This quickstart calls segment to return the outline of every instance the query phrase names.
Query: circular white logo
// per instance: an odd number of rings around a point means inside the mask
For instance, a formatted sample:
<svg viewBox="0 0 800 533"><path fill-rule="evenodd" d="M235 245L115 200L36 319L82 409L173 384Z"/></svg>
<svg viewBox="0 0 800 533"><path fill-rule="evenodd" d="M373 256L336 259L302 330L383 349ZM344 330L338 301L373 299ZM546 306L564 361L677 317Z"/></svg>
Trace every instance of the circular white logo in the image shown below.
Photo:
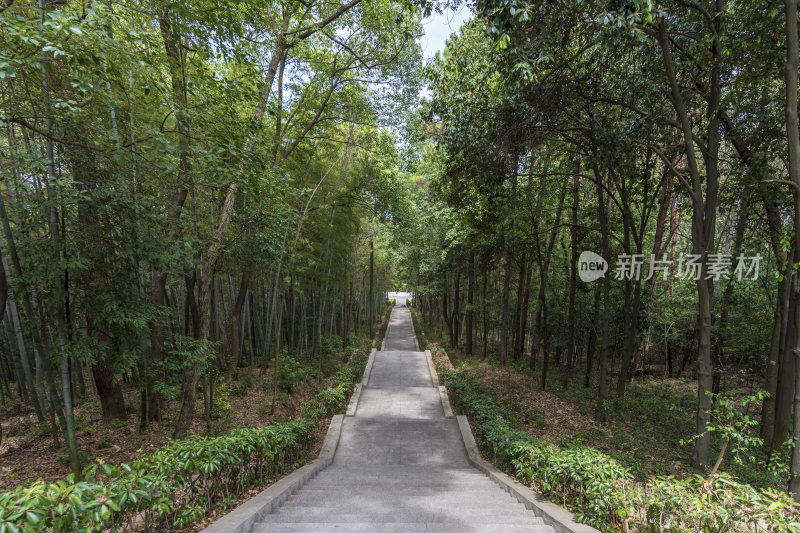
<svg viewBox="0 0 800 533"><path fill-rule="evenodd" d="M608 263L603 257L591 251L583 251L580 255L578 261L578 273L581 280L585 282L592 282L604 276L608 269Z"/></svg>

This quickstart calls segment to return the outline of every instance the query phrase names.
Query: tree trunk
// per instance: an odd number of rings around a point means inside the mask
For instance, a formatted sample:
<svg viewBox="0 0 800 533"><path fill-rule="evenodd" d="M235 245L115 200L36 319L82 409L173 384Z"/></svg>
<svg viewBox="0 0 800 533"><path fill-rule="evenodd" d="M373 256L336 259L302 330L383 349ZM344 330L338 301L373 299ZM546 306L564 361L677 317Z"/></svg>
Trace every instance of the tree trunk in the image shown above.
<svg viewBox="0 0 800 533"><path fill-rule="evenodd" d="M599 377L597 403L597 415L601 422L605 420L605 402L608 395L608 358L611 332L610 331L610 273L606 272L602 279L603 302L602 329L599 354ZM602 255L608 261L611 257L611 251L609 237L607 201L603 184L604 176L595 162L594 169L598 202L598 216L601 238ZM597 161L597 152L593 160Z"/></svg>
<svg viewBox="0 0 800 533"><path fill-rule="evenodd" d="M592 369L594 361L594 353L596 349L598 324L599 316L601 283L598 283L595 287L593 303L593 319L589 331L589 336L586 351L586 363L584 379L584 388L589 388Z"/></svg>
<svg viewBox="0 0 800 533"><path fill-rule="evenodd" d="M370 238L370 256L369 279L369 289L368 312L368 317L369 337L372 338L372 334L374 323L374 308L375 304L374 293L374 245L373 238Z"/></svg>
<svg viewBox="0 0 800 533"><path fill-rule="evenodd" d="M689 191L692 197L692 253L701 256L702 265L699 278L696 283L698 296L698 400L696 422L696 438L691 463L696 467L704 467L708 461L710 438L707 427L709 421L710 395L712 386L711 335L713 285L712 280L705 280L708 253L713 247L719 182L718 177L718 158L720 134L718 109L721 96L720 81L720 58L719 29L724 8L724 0L716 0L716 14L713 23L715 32L710 52L712 57L706 114L708 121L706 131L707 145L703 152L705 165L705 185L701 177L695 154L695 142L691 123L684 104L673 63L665 18L658 22L658 36L667 78L670 86L670 95L682 132L688 173L691 179Z"/></svg>
<svg viewBox="0 0 800 533"><path fill-rule="evenodd" d="M515 361L522 356L522 346L524 343L525 327L525 323L522 316L522 310L524 303L525 281L529 267L529 263L526 259L521 262L519 273L516 300L515 320L514 329L514 339L512 356Z"/></svg>
<svg viewBox="0 0 800 533"><path fill-rule="evenodd" d="M56 312L59 364L61 377L62 395L64 410L56 408L64 434L69 453L69 459L72 472L76 479L81 479L81 467L78 455L73 412L71 383L68 368L69 351L66 322L62 307L64 300L63 294L64 286L60 268L55 268L53 277ZM50 204L48 221L54 265L60 264L61 250L57 211L58 200L55 188L56 179L54 145L52 140L54 132L54 123L51 111L48 61L43 57L41 62L43 107L47 137L46 145L47 161L47 176L46 185L47 199ZM46 16L45 0L39 0L40 24L44 27ZM55 404L57 398L49 373L47 362L45 360L45 367L52 399Z"/></svg>
<svg viewBox="0 0 800 533"><path fill-rule="evenodd" d="M42 427L46 427L47 423L44 410L44 406L35 383L28 356L16 303L12 300L8 300L10 322L13 327L17 343L19 356L19 363L22 369L26 384L32 401L38 424ZM4 239L0 239L0 247L5 252L5 243L7 245L14 268L18 276L20 271L19 259L17 255L3 197L0 193L0 216L2 220ZM27 313L31 306L25 285L22 286L22 293L23 305ZM4 253L2 260L3 271L8 271L8 278L12 277Z"/></svg>
<svg viewBox="0 0 800 533"><path fill-rule="evenodd" d="M445 272L444 276L443 293L442 291L441 321L444 322L447 328L448 335L448 339L452 339L452 323L450 319L450 315L448 303L449 284L447 272Z"/></svg>
<svg viewBox="0 0 800 533"><path fill-rule="evenodd" d="M460 271L457 270L455 274L453 300L453 306L451 318L450 334L450 347L455 349L458 345L459 335L459 303L460 299L459 295L460 291Z"/></svg>
<svg viewBox="0 0 800 533"><path fill-rule="evenodd" d="M230 347L229 349L230 359L234 363L236 368L241 367L240 348L240 326L242 311L248 291L248 285L250 273L250 267L248 263L243 270L239 289L232 314L232 327Z"/></svg>
<svg viewBox="0 0 800 533"><path fill-rule="evenodd" d="M733 294L733 281L729 279L719 305L721 312L717 324L716 338L713 350L713 367L712 390L716 395L721 391L721 381L724 364L724 344L730 304ZM737 256L741 254L745 228L748 216L748 212L743 205L740 205L737 212L733 250L733 255Z"/></svg>
<svg viewBox="0 0 800 533"><path fill-rule="evenodd" d="M532 278L533 266L532 261L529 261L527 265L526 274L524 285L523 302L519 319L521 335L519 346L519 356L524 357L526 345L528 315L530 299L530 289Z"/></svg>
<svg viewBox="0 0 800 533"><path fill-rule="evenodd" d="M543 255L537 243L537 251L540 279L537 317L531 356L531 368L534 368L536 355L539 351L540 345L544 346L544 353L542 383L541 388L545 389L548 363L548 348L549 342L547 330L547 316L546 295L549 267L559 228L566 191L565 187L561 192L556 210L554 224L550 234L546 250ZM538 233L538 224L534 228Z"/></svg>
<svg viewBox="0 0 800 533"><path fill-rule="evenodd" d="M219 220L212 240L204 255L198 288L198 309L200 317L200 331L199 340L206 343L210 341L211 325L211 293L216 263L224 241L224 237L233 212L234 202L238 184L233 182L228 185ZM197 387L203 369L195 362L185 375L182 387L180 412L176 420L173 435L176 438L182 437L191 427L195 412Z"/></svg>
<svg viewBox="0 0 800 533"><path fill-rule="evenodd" d="M784 0L786 22L785 26L787 54L784 72L786 89L786 105L785 109L788 150L788 172L791 184L794 188L794 249L800 254L800 127L798 123L798 53L797 0ZM795 338L792 348L795 369L793 438L795 443L792 452L790 470L789 492L794 494L795 501L800 502L800 273L795 273L793 277L792 297L793 301Z"/></svg>
<svg viewBox="0 0 800 533"><path fill-rule="evenodd" d="M191 163L189 157L189 122L186 114L187 102L187 94L183 77L183 57L179 50L180 35L173 29L169 12L165 10L159 13L158 20L164 44L171 81L173 106L175 106L176 127L178 134L178 151L179 161L176 187L173 191L167 209L166 234L165 241L167 247L176 246L180 232L179 218L189 191L186 187L191 169ZM160 308L164 303L166 293L167 265L154 266L150 289L151 303ZM158 363L164 360L164 334L162 320L159 316L150 325L150 361ZM149 392L148 409L148 420L161 421L161 395L150 383L151 377L148 372L146 379Z"/></svg>
<svg viewBox="0 0 800 533"><path fill-rule="evenodd" d="M465 336L465 354L469 356L473 355L473 343L474 291L475 277L474 250L470 250L468 268L468 282L467 305L465 320L465 325L466 329Z"/></svg>
<svg viewBox="0 0 800 533"><path fill-rule="evenodd" d="M580 159L580 152L576 156L577 160L576 165L576 172L573 178L573 204L570 236L571 238L571 260L570 269L568 331L568 344L566 358L567 367L563 373L562 386L566 388L577 355L576 351L575 318L576 311L575 307L575 303L577 280L577 266L578 260L577 237L578 210L579 204L579 185Z"/></svg>
<svg viewBox="0 0 800 533"><path fill-rule="evenodd" d="M485 359L488 354L488 335L489 323L487 295L488 272L484 272L483 279L483 284L482 297L483 307L482 348L483 346L482 357Z"/></svg>
<svg viewBox="0 0 800 533"><path fill-rule="evenodd" d="M509 311L509 301L512 259L510 250L507 250L505 256L505 269L502 293L502 310L500 330L501 340L500 363L505 364L508 357L508 333Z"/></svg>
<svg viewBox="0 0 800 533"><path fill-rule="evenodd" d="M775 432L776 401L778 390L779 371L781 358L783 336L786 330L786 326L789 310L791 291L791 276L784 272L783 279L779 282L778 287L775 316L766 372L764 390L769 394L763 399L762 410L762 416L760 426L760 434L764 442L766 451L773 449L773 436ZM793 263L793 253L789 258L789 264Z"/></svg>
<svg viewBox="0 0 800 533"><path fill-rule="evenodd" d="M117 419L125 419L127 416L124 399L121 388L115 378L113 370L104 360L99 360L91 366L92 374L101 404L102 416L104 420Z"/></svg>

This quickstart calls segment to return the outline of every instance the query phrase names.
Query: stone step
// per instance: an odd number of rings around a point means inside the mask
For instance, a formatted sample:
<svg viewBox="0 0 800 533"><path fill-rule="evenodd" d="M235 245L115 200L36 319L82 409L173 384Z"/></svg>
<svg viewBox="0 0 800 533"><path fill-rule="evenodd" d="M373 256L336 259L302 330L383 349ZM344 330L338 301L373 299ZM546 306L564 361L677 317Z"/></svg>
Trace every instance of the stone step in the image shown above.
<svg viewBox="0 0 800 533"><path fill-rule="evenodd" d="M399 482L392 480L387 480L382 483L357 482L349 483L336 483L332 480L325 482L311 481L302 488L302 492L343 492L348 494L371 495L378 491L389 491L395 495L423 495L433 497L450 493L485 491L493 491L498 487L486 478L467 481L449 482L445 481L424 483L407 480Z"/></svg>
<svg viewBox="0 0 800 533"><path fill-rule="evenodd" d="M424 480L428 479L441 480L444 476L454 478L476 478L489 479L486 475L468 464L458 464L452 465L433 466L427 465L348 465L344 466L332 465L320 471L314 479L329 477L340 479L361 479L368 482L377 478L403 478Z"/></svg>
<svg viewBox="0 0 800 533"><path fill-rule="evenodd" d="M427 357L424 352L406 351L378 351L375 356L367 385L371 387L434 387L428 367Z"/></svg>
<svg viewBox="0 0 800 533"><path fill-rule="evenodd" d="M496 485L489 479L477 477L473 479L451 479L429 480L399 479L388 478L381 480L365 480L361 479L337 480L333 478L312 479L302 490L341 490L345 492L359 491L364 492L369 492L386 487L391 487L391 491L414 491L420 494L436 494L464 490L484 488L491 491Z"/></svg>
<svg viewBox="0 0 800 533"><path fill-rule="evenodd" d="M304 509L314 512L323 513L322 509L330 510L336 508L348 514L376 514L401 512L405 510L412 510L417 512L436 515L443 514L463 513L468 516L474 515L489 514L521 513L531 517L536 516L522 504L510 497L506 500L493 500L489 506L477 507L474 500L470 505L464 502L456 504L444 499L427 496L422 496L414 502L407 497L396 500L356 498L352 501L338 501L339 505L332 505L321 499L312 502L301 499L296 499L297 494L285 501L275 512L290 514L300 512L295 509Z"/></svg>
<svg viewBox="0 0 800 533"><path fill-rule="evenodd" d="M355 415L357 417L386 418L442 419L444 415L438 389L430 386L424 387L392 387L378 388L369 386L361 390L359 401Z"/></svg>
<svg viewBox="0 0 800 533"><path fill-rule="evenodd" d="M416 419L398 418L392 419L351 417L344 420L338 446L334 459L333 465L385 467L390 466L427 466L441 468L449 466L469 466L457 421L453 419Z"/></svg>
<svg viewBox="0 0 800 533"><path fill-rule="evenodd" d="M272 514L265 516L263 522L288 523L299 521L315 521L332 520L345 523L373 522L388 523L409 523L413 522L440 523L464 522L469 523L498 523L543 525L543 520L522 507L511 509L493 508L484 510L476 509L442 509L430 511L413 508L403 508L395 509L390 512L376 512L366 509L359 513L344 513L324 507L298 507L281 507Z"/></svg>
<svg viewBox="0 0 800 533"><path fill-rule="evenodd" d="M309 491L301 490L294 495L287 498L285 505L294 505L347 508L362 511L368 509L418 507L422 509L438 508L442 506L451 506L455 508L474 508L477 504L484 508L490 505L514 504L521 505L508 494L499 490L495 491L483 490L446 493L434 496L426 495L395 495L390 488L382 490L376 490L372 496L363 494L348 494L343 492L319 491Z"/></svg>
<svg viewBox="0 0 800 533"><path fill-rule="evenodd" d="M384 523L376 522L354 523L320 522L300 522L292 524L277 524L260 522L253 525L252 533L304 533L308 532L365 533L377 532L384 533L555 533L551 526L515 524L443 524L409 523Z"/></svg>

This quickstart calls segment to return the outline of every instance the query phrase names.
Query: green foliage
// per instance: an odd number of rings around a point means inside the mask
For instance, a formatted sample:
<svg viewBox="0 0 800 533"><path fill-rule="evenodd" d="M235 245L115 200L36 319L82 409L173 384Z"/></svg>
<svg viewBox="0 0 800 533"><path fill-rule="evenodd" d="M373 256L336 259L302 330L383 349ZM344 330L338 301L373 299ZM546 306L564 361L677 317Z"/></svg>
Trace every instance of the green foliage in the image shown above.
<svg viewBox="0 0 800 533"><path fill-rule="evenodd" d="M454 405L470 418L482 451L499 466L539 492L573 510L580 521L607 531L655 531L672 532L697 531L712 532L765 531L788 532L800 527L800 521L789 496L782 492L755 489L726 474L712 475L707 479L697 475L679 479L672 476L658 476L643 482L636 482L630 470L598 450L581 446L562 448L530 436L514 427L507 411L496 403L492 394L475 378L464 372L446 371L441 374Z"/></svg>
<svg viewBox="0 0 800 533"><path fill-rule="evenodd" d="M336 355L337 351L337 347L341 345L341 337L335 336L330 338L326 337L321 340L320 347L320 357L324 359L331 359Z"/></svg>
<svg viewBox="0 0 800 533"><path fill-rule="evenodd" d="M210 512L221 501L233 501L253 484L277 477L304 460L313 434L313 424L308 418L264 428L248 428L236 430L222 437L193 437L173 442L158 451L130 464L111 465L100 463L84 469L84 481L74 483L71 475L64 481L48 484L40 482L0 494L0 531L99 531L122 526L138 515L150 529L161 530L171 527L184 527Z"/></svg>
<svg viewBox="0 0 800 533"><path fill-rule="evenodd" d="M296 383L304 379L306 375L306 371L300 363L294 358L285 356L281 359L278 371L278 382L280 390L288 393L292 392Z"/></svg>
<svg viewBox="0 0 800 533"><path fill-rule="evenodd" d="M231 387L226 382L222 381L215 387L213 398L214 415L219 416L230 410L230 397L232 393Z"/></svg>
<svg viewBox="0 0 800 533"><path fill-rule="evenodd" d="M311 414L318 418L322 418L334 414L344 403L348 393L352 391L352 383L341 383L335 386L325 389L304 402L303 407L304 412Z"/></svg>

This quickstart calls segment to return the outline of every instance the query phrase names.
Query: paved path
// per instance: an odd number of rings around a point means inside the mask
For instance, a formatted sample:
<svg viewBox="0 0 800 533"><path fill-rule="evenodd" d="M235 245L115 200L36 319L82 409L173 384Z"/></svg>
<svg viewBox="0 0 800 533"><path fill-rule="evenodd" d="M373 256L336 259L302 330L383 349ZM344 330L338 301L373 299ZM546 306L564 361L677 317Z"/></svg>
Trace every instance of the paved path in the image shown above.
<svg viewBox="0 0 800 533"><path fill-rule="evenodd" d="M281 506L252 527L251 533L278 532L312 532L325 531L414 533L421 532L500 532L553 533L552 529L483 474L469 465L456 418L445 418L438 390L433 382L425 353L417 351L408 308L395 307L383 350L376 353L367 386L363 388L354 417L345 417L339 442L332 464L307 483Z"/></svg>

